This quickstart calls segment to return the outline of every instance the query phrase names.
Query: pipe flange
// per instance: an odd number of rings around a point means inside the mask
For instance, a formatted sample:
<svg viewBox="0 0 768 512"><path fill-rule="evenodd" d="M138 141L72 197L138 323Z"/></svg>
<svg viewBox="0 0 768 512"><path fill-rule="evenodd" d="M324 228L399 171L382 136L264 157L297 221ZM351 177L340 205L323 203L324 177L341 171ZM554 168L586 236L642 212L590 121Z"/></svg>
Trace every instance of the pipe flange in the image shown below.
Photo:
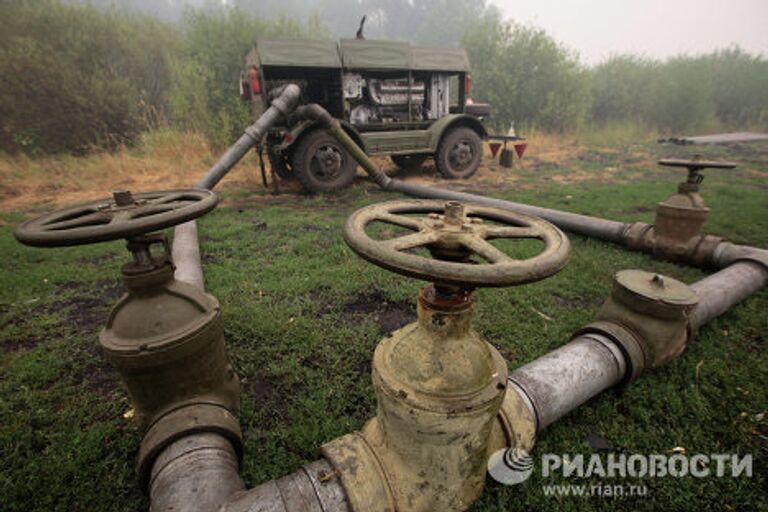
<svg viewBox="0 0 768 512"><path fill-rule="evenodd" d="M729 266L738 261L746 261L755 263L762 266L768 272L768 251L748 246L737 245L727 241L722 241L715 249L712 254L711 260L714 266L718 268L723 268Z"/></svg>
<svg viewBox="0 0 768 512"><path fill-rule="evenodd" d="M622 236L627 247L633 250L649 251L652 250L653 242L653 226L649 224L641 222L636 222L629 225L625 230Z"/></svg>
<svg viewBox="0 0 768 512"><path fill-rule="evenodd" d="M162 450L173 442L189 434L204 432L218 433L228 439L232 444L239 461L242 461L243 452L242 443L242 434L237 417L228 410L220 405L205 403L195 403L172 411L162 417L149 428L141 443L137 464L137 471L141 487L147 489L153 463Z"/></svg>
<svg viewBox="0 0 768 512"><path fill-rule="evenodd" d="M721 237L710 235L701 235L693 250L689 254L689 259L690 263L699 268L702 268L713 265L714 258L714 254L718 246L726 240Z"/></svg>
<svg viewBox="0 0 768 512"><path fill-rule="evenodd" d="M498 416L505 435L508 447L520 449L530 453L535 445L538 428L538 420L533 402L521 386L509 377L507 389Z"/></svg>
<svg viewBox="0 0 768 512"><path fill-rule="evenodd" d="M321 448L321 453L330 463L339 477L344 488L351 510L355 511L378 512L394 512L396 508L393 494L389 486L384 469L375 453L363 435L358 432L352 432L325 444Z"/></svg>
<svg viewBox="0 0 768 512"><path fill-rule="evenodd" d="M617 344L623 353L626 359L628 368L622 381L619 388L625 388L633 382L644 372L650 357L645 349L643 344L634 333L624 326L608 321L602 321L598 320L587 325L575 332L572 336L571 340L583 335L594 333L600 334L608 338Z"/></svg>
<svg viewBox="0 0 768 512"><path fill-rule="evenodd" d="M299 100L301 90L299 86L291 83L286 85L278 97L271 101L271 106L274 106L284 117L293 111Z"/></svg>

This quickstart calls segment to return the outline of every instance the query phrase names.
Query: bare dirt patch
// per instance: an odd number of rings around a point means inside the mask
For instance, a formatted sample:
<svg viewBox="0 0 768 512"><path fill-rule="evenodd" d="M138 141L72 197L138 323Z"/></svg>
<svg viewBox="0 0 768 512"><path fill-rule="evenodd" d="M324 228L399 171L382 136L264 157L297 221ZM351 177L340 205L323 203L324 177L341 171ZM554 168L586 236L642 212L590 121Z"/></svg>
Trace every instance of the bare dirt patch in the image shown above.
<svg viewBox="0 0 768 512"><path fill-rule="evenodd" d="M375 289L369 292L358 294L349 299L342 307L343 314L352 316L359 315L374 315L379 328L380 335L388 334L416 320L415 306L409 302L392 302L388 300L381 290Z"/></svg>
<svg viewBox="0 0 768 512"><path fill-rule="evenodd" d="M40 340L37 336L21 336L5 341L2 345L2 349L4 353L9 353L21 351L31 350L39 344Z"/></svg>
<svg viewBox="0 0 768 512"><path fill-rule="evenodd" d="M386 335L416 320L416 314L415 305L408 301L392 301L388 299L382 290L374 289L353 295L341 303L328 298L326 289L321 288L313 291L309 295L310 299L317 307L321 315L336 312L340 314L343 320L352 323L358 323L361 316L373 317L379 328L379 334Z"/></svg>
<svg viewBox="0 0 768 512"><path fill-rule="evenodd" d="M210 148L202 136L194 134L161 132L147 135L140 147L113 152L95 153L84 157L52 156L31 159L23 155L0 157L0 211L44 210L105 198L112 190L125 189L139 191L191 187L217 159L220 154ZM515 168L504 169L488 154L478 173L469 180L451 181L441 179L430 158L421 166L405 170L398 169L388 157L373 157L374 162L385 172L410 183L433 184L448 188L462 189L469 185L476 190L482 191L514 186L529 188L530 184L520 185L519 171L532 170L548 166L564 167L579 157L585 149L568 136L533 134L528 141L529 146L524 159L515 161ZM297 206L306 202L307 196L295 180L279 181L279 195L274 195L271 182L267 189L263 186L255 153L250 152L217 189L227 191L231 197L227 202L233 207L247 207L254 204L287 204ZM344 199L325 196L329 207L346 207ZM365 173L358 169L359 183L365 180ZM574 179L585 179L589 176L574 176Z"/></svg>
<svg viewBox="0 0 768 512"><path fill-rule="evenodd" d="M289 409L292 398L300 396L304 393L304 387L298 382L288 382L283 376L262 374L248 377L243 383L242 400L250 400L256 410L270 412L260 420L259 429L269 430L289 420Z"/></svg>
<svg viewBox="0 0 768 512"><path fill-rule="evenodd" d="M91 285L75 282L67 282L59 285L52 296L67 296L64 298L58 299L38 305L26 311L21 311L9 317L4 326L25 326L39 317L53 315L60 317L58 324L49 329L60 336L62 332L74 331L82 335L95 338L105 321L109 309L123 293L123 287L118 281L102 280ZM6 352L20 350L31 350L44 341L44 337L26 336L18 339L11 339L5 342L3 347Z"/></svg>

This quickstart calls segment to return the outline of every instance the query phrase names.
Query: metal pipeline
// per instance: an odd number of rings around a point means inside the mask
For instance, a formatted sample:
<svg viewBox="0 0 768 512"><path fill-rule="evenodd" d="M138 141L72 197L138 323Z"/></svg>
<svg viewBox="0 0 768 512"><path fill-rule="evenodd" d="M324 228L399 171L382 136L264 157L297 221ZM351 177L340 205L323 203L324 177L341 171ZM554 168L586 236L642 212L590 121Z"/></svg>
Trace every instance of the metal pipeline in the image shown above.
<svg viewBox="0 0 768 512"><path fill-rule="evenodd" d="M170 445L157 459L153 467L150 488L153 511L184 510L238 512L254 511L295 512L302 511L347 512L351 510L338 474L325 459L318 460L283 478L264 483L249 491L242 491L243 485L237 472L237 458L230 442L217 434L205 433L187 436ZM562 347L516 370L510 375L507 393L517 397L510 402L520 405L535 416L534 432L538 432L591 398L623 381L628 370L627 357L615 342L601 334L590 333L578 336ZM334 119L321 106L309 105L298 109L301 116L317 120L355 157L373 180L382 188L414 196L475 202L539 216L569 231L622 244L627 224L475 195L404 183L390 178L380 171ZM763 258L768 251L728 243L719 249L719 261L736 264L693 285L701 300L691 317L693 331L766 285L768 281L768 268L755 262L737 260ZM196 230L193 222L177 227L173 256L177 264L176 278L203 287ZM263 134L266 128L280 116L273 111L266 119L262 116L197 185L204 188L212 188ZM516 411L503 409L492 436L499 440ZM275 107L280 114L288 112L298 98L298 89L290 86L283 91L285 111Z"/></svg>
<svg viewBox="0 0 768 512"><path fill-rule="evenodd" d="M521 429L520 420L530 423L530 434L534 437L545 428L594 397L625 382L630 371L627 356L619 345L607 337L596 333L577 335L569 343L513 371L509 376L508 395L491 435L490 452L501 449L514 441L515 429ZM277 480L266 482L251 490L239 494L223 508L222 512L270 511L281 512L317 511L322 512L351 512L340 480L326 460L322 459L303 467L297 472ZM690 286L701 299L690 318L691 325L697 329L768 284L768 270L758 264L750 262L739 262ZM525 449L530 448L535 439L524 439Z"/></svg>
<svg viewBox="0 0 768 512"><path fill-rule="evenodd" d="M517 386L516 391L524 395L532 406L537 418L537 431L541 430L596 395L627 380L629 368L626 354L613 340L595 333L579 335L564 346L512 372L508 380ZM752 261L740 261L689 286L698 295L699 301L689 318L689 338L705 324L726 312L734 306L768 285L768 268Z"/></svg>
<svg viewBox="0 0 768 512"><path fill-rule="evenodd" d="M235 492L244 490L244 485L239 475L239 461L232 443L226 438L213 432L199 432L184 436L173 442L162 450L152 464L149 488L152 512L186 511L184 512L216 512ZM264 113L225 153L197 184L198 188L211 189L231 170L254 145L258 143L269 128L282 116L292 111L300 96L299 86L290 84L285 86ZM176 279L204 289L196 222L192 221L175 227L172 256L176 268L174 275Z"/></svg>
<svg viewBox="0 0 768 512"><path fill-rule="evenodd" d="M543 429L598 394L618 384L624 379L627 367L625 357L618 345L606 337L595 333L580 335L567 344L517 369L510 374L509 380L517 385L525 394L532 404L537 420L537 432Z"/></svg>
<svg viewBox="0 0 768 512"><path fill-rule="evenodd" d="M238 458L230 441L219 434L206 432L185 436L165 448L154 462L149 487L152 512L192 511L201 512L216 512L235 493L244 489L244 485L239 475Z"/></svg>
<svg viewBox="0 0 768 512"><path fill-rule="evenodd" d="M284 477L266 482L250 490L236 495L221 508L221 512L351 512L346 498L346 494L335 471L325 459L321 459L304 466L297 471Z"/></svg>
<svg viewBox="0 0 768 512"><path fill-rule="evenodd" d="M250 149L260 141L268 129L272 126L282 117L293 111L300 97L300 88L294 84L289 84L281 88L276 98L272 100L270 107L262 114L256 122L245 129L244 133L209 170L205 175L195 186L204 189L213 189L226 174L239 162ZM204 289L204 282L201 265L197 230L195 221L190 221L175 228L172 253L173 260L176 267L175 276L177 280L189 283Z"/></svg>
<svg viewBox="0 0 768 512"><path fill-rule="evenodd" d="M700 327L729 310L733 306L744 300L764 287L768 284L768 268L751 261L740 261L700 281L694 283L691 287L699 297L699 302L690 319L690 324L693 331L697 331Z"/></svg>

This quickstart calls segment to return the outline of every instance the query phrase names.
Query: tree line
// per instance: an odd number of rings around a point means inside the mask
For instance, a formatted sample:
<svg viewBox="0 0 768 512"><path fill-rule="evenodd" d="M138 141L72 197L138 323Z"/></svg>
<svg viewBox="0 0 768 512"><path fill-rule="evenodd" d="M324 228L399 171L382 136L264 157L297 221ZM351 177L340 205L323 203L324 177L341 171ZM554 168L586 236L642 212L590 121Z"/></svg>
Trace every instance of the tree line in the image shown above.
<svg viewBox="0 0 768 512"><path fill-rule="evenodd" d="M698 56L679 56L662 61L629 55L615 56L592 68L581 65L578 56L540 29L504 20L498 10L481 0L311 0L303 8L279 14L270 5L292 6L293 0L270 1L234 0L227 5L202 1L181 10L171 0L144 3L162 7L174 15L157 16L142 9L139 0L120 6L50 0L37 1L3 0L0 4L0 151L34 153L81 152L133 143L141 132L163 126L204 133L217 148L228 145L249 121L249 110L238 98L238 81L245 57L257 35L330 39L353 36L361 13L368 15L367 37L406 39L422 44L445 45L459 44L468 51L473 72L473 100L491 102L495 111L488 123L504 132L513 121L518 131L533 128L552 131L569 131L629 122L654 131L674 133L720 129L768 128L768 59L733 47Z"/></svg>

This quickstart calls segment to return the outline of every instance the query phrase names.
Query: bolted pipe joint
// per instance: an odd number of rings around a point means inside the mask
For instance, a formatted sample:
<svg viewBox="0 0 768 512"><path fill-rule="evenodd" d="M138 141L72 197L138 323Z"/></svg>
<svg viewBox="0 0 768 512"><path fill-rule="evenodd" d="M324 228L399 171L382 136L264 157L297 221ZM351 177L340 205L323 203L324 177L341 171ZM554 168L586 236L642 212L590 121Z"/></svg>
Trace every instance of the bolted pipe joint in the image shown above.
<svg viewBox="0 0 768 512"><path fill-rule="evenodd" d="M666 364L684 351L690 338L689 319L699 300L695 292L682 282L662 275L638 270L624 270L615 274L613 290L598 314L597 320L575 333L574 337L595 333L604 336L618 345L626 358L627 366L624 383L629 384L646 371Z"/></svg>
<svg viewBox="0 0 768 512"><path fill-rule="evenodd" d="M748 246L738 245L728 242L723 242L717 246L713 252L712 259L715 266L719 268L724 268L739 262L750 262L762 266L765 271L768 271L768 250Z"/></svg>
<svg viewBox="0 0 768 512"><path fill-rule="evenodd" d="M623 235L623 240L629 249L648 253L658 258L692 265L699 268L711 266L719 267L716 257L716 251L721 245L726 243L722 237L702 234L699 229L692 235L686 234L687 228L678 230L670 227L679 224L688 224L674 214L669 212L664 214L666 218L662 221L657 214L657 225L650 225L646 223L639 222L628 225Z"/></svg>

